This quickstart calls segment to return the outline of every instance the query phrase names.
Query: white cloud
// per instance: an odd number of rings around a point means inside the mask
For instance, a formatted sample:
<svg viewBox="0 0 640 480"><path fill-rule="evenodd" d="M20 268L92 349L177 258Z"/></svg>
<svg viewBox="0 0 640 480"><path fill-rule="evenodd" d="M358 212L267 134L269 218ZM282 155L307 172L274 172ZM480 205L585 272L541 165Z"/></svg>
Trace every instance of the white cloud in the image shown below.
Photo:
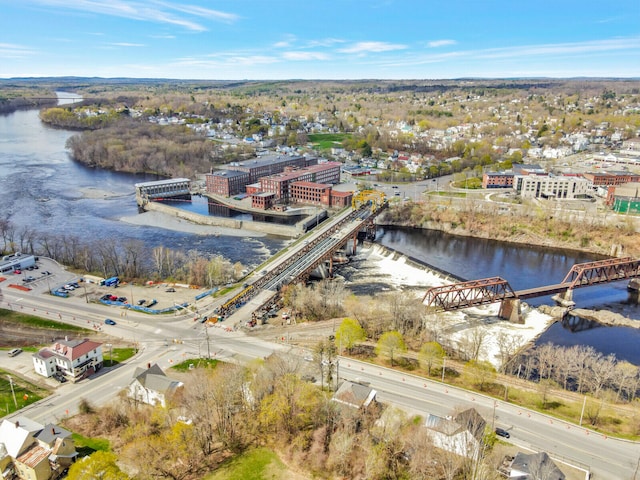
<svg viewBox="0 0 640 480"><path fill-rule="evenodd" d="M123 42L114 42L108 44L114 46L127 47L142 47L146 46L143 44L139 44Z"/></svg>
<svg viewBox="0 0 640 480"><path fill-rule="evenodd" d="M344 43L345 41L341 39L333 38L325 38L327 39L313 40L309 41L307 45L310 47L329 47L335 45L335 44Z"/></svg>
<svg viewBox="0 0 640 480"><path fill-rule="evenodd" d="M359 54L368 53L375 53L399 50L407 49L406 45L398 44L393 44L385 42L380 42L372 41L370 42L359 42L349 47L339 50L340 52L345 53L355 53Z"/></svg>
<svg viewBox="0 0 640 480"><path fill-rule="evenodd" d="M314 52L298 51L293 52L284 52L282 56L287 60L297 61L312 60L325 60L329 59L329 55L321 52Z"/></svg>
<svg viewBox="0 0 640 480"><path fill-rule="evenodd" d="M435 48L443 46L454 45L458 43L454 40L446 39L440 39L442 40L437 40L428 42L428 47L433 48Z"/></svg>
<svg viewBox="0 0 640 480"><path fill-rule="evenodd" d="M4 43L0 43L0 58L22 58L36 54L35 51L27 47L15 44Z"/></svg>
<svg viewBox="0 0 640 480"><path fill-rule="evenodd" d="M239 19L239 15L190 5L183 5L160 1L152 2L129 0L111 0L105 3L94 0L23 0L35 4L54 7L61 10L71 10L118 17L134 20L176 25L194 31L204 31L208 29L196 21L175 14L183 14L190 15L199 19L211 19L227 23L231 23Z"/></svg>

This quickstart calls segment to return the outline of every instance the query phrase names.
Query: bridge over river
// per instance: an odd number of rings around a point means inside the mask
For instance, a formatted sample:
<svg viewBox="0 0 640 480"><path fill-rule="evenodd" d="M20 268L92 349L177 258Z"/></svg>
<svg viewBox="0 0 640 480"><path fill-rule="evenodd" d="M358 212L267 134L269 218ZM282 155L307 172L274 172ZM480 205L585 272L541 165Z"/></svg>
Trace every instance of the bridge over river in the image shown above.
<svg viewBox="0 0 640 480"><path fill-rule="evenodd" d="M375 237L375 229L374 218L388 205L385 199L379 202L367 201L353 209L348 209L321 224L309 235L302 238L272 258L259 272L255 272L239 293L216 309L215 313L221 320L233 316L233 324L256 318L255 312L269 310L276 302L279 291L285 285L307 279L315 269L326 266L330 277L333 272L335 254L351 241L350 252L355 253L358 236L363 235L371 239Z"/></svg>
<svg viewBox="0 0 640 480"><path fill-rule="evenodd" d="M433 308L448 311L461 309L493 303L502 302L500 315L515 321L519 314L519 301L523 299L556 294L554 299L563 306L573 307L572 295L573 289L628 279L640 278L640 259L626 258L616 258L573 265L561 283L516 291L512 289L508 282L500 277L487 278L430 288L424 296L423 303Z"/></svg>

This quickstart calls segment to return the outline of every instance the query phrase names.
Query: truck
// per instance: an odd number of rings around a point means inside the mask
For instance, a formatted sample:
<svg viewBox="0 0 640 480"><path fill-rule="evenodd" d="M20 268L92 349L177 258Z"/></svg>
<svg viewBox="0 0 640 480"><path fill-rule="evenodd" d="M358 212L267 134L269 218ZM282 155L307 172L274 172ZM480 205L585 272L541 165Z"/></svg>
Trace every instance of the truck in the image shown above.
<svg viewBox="0 0 640 480"><path fill-rule="evenodd" d="M119 283L119 278L116 276L109 278L102 281L101 284L101 285L109 287L114 286L112 287L116 287Z"/></svg>

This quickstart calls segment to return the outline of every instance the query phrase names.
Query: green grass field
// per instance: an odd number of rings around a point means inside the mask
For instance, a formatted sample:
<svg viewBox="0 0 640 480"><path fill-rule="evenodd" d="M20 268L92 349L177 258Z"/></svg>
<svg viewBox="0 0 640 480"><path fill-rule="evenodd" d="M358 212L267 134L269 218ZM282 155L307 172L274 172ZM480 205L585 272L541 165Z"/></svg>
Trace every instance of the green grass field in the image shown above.
<svg viewBox="0 0 640 480"><path fill-rule="evenodd" d="M321 150L325 150L334 147L340 147L344 139L352 137L350 134L309 134L308 136L309 142L317 145Z"/></svg>
<svg viewBox="0 0 640 480"><path fill-rule="evenodd" d="M20 378L0 369L0 416L7 415L15 411L40 400L48 395L47 391ZM11 383L13 383L13 393L11 389Z"/></svg>
<svg viewBox="0 0 640 480"><path fill-rule="evenodd" d="M92 332L92 330L52 320L50 320L35 316L4 309L0 309L0 318L4 321L13 323L17 323L34 328L56 330L62 330L78 332Z"/></svg>
<svg viewBox="0 0 640 480"><path fill-rule="evenodd" d="M110 451L111 449L109 440L100 438L95 438L85 437L81 435L76 433L72 433L72 437L77 450L81 457L83 456L90 455L96 451Z"/></svg>
<svg viewBox="0 0 640 480"><path fill-rule="evenodd" d="M216 359L209 359L201 358L199 359L192 359L186 360L170 368L183 372L189 370L190 365L194 365L194 368L215 368L220 361Z"/></svg>
<svg viewBox="0 0 640 480"><path fill-rule="evenodd" d="M109 367L113 365L116 365L130 358L135 355L136 351L135 349L130 347L126 348L114 348L111 350L103 345L103 350L104 366Z"/></svg>
<svg viewBox="0 0 640 480"><path fill-rule="evenodd" d="M276 480L287 478L287 469L274 452L266 448L258 448L250 450L234 458L225 464L215 472L203 480Z"/></svg>

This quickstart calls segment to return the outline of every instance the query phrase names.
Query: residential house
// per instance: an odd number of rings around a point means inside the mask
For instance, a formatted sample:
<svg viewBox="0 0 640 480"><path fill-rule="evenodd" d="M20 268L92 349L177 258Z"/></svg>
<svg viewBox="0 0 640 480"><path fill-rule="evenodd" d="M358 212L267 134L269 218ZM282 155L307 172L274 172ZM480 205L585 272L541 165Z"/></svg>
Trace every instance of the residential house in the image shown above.
<svg viewBox="0 0 640 480"><path fill-rule="evenodd" d="M514 480L565 480L565 475L550 458L546 452L541 452L533 454L525 454L520 452L514 457L505 457L499 470L504 477Z"/></svg>
<svg viewBox="0 0 640 480"><path fill-rule="evenodd" d="M18 417L10 420L4 420L0 425L0 479L47 480L53 478L58 478L61 472L76 460L77 455L71 434L68 430L53 424L44 426L26 417Z"/></svg>
<svg viewBox="0 0 640 480"><path fill-rule="evenodd" d="M129 385L127 395L137 401L151 405L160 405L165 408L167 401L183 389L183 383L169 378L157 364L152 365L148 365L146 369L139 367L134 372L133 379Z"/></svg>
<svg viewBox="0 0 640 480"><path fill-rule="evenodd" d="M50 377L57 373L61 373L73 381L77 381L98 371L103 365L102 344L87 339L79 340L68 340L59 340L50 347L44 348L33 355L34 368L37 373L45 377Z"/></svg>
<svg viewBox="0 0 640 480"><path fill-rule="evenodd" d="M452 417L445 418L434 415L429 415L425 423L425 425L433 442L436 447L463 457L472 458L478 458L481 452L483 444L483 439L486 422L475 409L471 408L460 413Z"/></svg>
<svg viewBox="0 0 640 480"><path fill-rule="evenodd" d="M376 401L377 391L368 386L353 382L348 381L344 381L340 386L333 396L331 400L340 404L356 409L366 409Z"/></svg>

